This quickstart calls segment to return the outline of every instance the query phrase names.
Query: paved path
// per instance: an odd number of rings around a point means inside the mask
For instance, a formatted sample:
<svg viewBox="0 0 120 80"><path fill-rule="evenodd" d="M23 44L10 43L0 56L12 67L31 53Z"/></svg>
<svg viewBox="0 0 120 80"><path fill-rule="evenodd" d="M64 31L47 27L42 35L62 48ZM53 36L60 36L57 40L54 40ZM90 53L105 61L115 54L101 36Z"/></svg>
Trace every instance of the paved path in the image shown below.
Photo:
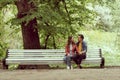
<svg viewBox="0 0 120 80"><path fill-rule="evenodd" d="M32 70L12 70L14 71L7 70L0 70L0 80L120 80L120 70L119 68L115 68L111 69L111 68L109 69L75 69L71 70L61 69L54 69L56 70L50 69L49 70L47 69L42 70L44 69L41 70L41 69L34 70L36 69Z"/></svg>

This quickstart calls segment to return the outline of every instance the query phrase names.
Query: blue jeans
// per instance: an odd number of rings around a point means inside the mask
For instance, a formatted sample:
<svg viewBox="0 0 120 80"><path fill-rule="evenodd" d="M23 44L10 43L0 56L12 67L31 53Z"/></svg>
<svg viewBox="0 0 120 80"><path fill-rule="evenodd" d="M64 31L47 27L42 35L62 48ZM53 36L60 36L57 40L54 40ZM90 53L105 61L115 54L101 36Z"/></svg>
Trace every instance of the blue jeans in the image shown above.
<svg viewBox="0 0 120 80"><path fill-rule="evenodd" d="M72 56L65 56L64 58L64 62L68 65L67 66L71 67L71 64Z"/></svg>

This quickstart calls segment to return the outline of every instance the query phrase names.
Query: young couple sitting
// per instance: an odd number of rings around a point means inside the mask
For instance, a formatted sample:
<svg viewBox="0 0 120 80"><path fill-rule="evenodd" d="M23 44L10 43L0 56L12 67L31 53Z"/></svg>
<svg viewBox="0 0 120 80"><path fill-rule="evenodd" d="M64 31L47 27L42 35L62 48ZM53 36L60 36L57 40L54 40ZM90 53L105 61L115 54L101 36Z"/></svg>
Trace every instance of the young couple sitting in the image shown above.
<svg viewBox="0 0 120 80"><path fill-rule="evenodd" d="M78 68L82 69L80 68L82 68L80 64L81 64L82 59L85 59L86 58L87 46L85 42L82 40L84 40L84 36L81 34L79 34L78 37L78 41L79 42L75 43L73 37L71 36L68 37L68 39L65 49L66 54L64 60L67 66L67 69L72 69L73 68L71 64L71 60L72 60L77 64Z"/></svg>

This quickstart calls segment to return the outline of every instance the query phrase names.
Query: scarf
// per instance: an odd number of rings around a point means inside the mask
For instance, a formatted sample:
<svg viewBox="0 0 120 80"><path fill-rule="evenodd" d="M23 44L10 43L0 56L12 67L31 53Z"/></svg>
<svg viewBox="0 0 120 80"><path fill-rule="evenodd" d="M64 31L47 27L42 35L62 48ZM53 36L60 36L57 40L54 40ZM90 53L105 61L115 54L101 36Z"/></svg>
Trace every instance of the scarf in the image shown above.
<svg viewBox="0 0 120 80"><path fill-rule="evenodd" d="M81 52L82 50L82 42L80 42L78 46L78 51Z"/></svg>

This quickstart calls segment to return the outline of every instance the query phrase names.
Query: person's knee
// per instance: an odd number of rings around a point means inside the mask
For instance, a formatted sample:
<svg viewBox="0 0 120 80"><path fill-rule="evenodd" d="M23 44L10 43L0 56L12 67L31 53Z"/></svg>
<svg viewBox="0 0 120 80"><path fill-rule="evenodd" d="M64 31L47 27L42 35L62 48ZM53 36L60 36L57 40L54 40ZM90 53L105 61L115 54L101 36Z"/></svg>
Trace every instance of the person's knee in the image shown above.
<svg viewBox="0 0 120 80"><path fill-rule="evenodd" d="M66 63L67 60L66 55L63 59L64 62Z"/></svg>

